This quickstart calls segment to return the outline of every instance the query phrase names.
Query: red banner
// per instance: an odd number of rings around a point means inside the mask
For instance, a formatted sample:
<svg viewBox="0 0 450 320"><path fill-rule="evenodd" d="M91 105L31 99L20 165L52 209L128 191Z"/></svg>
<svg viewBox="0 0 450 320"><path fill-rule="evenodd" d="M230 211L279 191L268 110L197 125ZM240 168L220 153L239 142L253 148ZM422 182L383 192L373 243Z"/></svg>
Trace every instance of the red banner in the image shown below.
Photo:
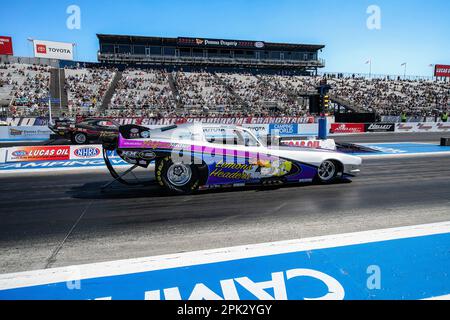
<svg viewBox="0 0 450 320"><path fill-rule="evenodd" d="M365 124L345 123L332 123L330 132L333 133L364 133L365 131Z"/></svg>
<svg viewBox="0 0 450 320"><path fill-rule="evenodd" d="M0 55L13 55L13 50L12 39L11 37L1 36L0 37Z"/></svg>
<svg viewBox="0 0 450 320"><path fill-rule="evenodd" d="M438 77L450 77L450 65L436 65L435 68L435 76Z"/></svg>
<svg viewBox="0 0 450 320"><path fill-rule="evenodd" d="M7 158L7 162L15 162L38 161L51 161L70 160L70 146L26 146L22 147L15 147L8 150Z"/></svg>
<svg viewBox="0 0 450 320"><path fill-rule="evenodd" d="M105 117L115 121L123 125L127 124L148 125L170 125L188 123L194 123L199 122L207 124L237 125L250 124L300 124L315 123L315 117L311 116L305 116L303 117L248 117L244 118L238 117L220 117L198 118L191 117L187 118L141 118L133 117L125 118ZM77 122L83 121L84 117L78 117Z"/></svg>

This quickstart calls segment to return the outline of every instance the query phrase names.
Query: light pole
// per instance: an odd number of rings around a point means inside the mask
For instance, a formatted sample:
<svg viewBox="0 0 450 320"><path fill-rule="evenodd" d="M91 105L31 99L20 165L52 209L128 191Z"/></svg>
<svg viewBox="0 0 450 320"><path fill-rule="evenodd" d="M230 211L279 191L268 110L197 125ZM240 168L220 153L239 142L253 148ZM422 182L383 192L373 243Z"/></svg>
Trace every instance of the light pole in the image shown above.
<svg viewBox="0 0 450 320"><path fill-rule="evenodd" d="M406 75L407 63L406 62L404 63L400 66L404 66L404 81L406 79Z"/></svg>
<svg viewBox="0 0 450 320"><path fill-rule="evenodd" d="M368 64L369 64L369 79L371 79L372 69L372 59L369 60L365 63Z"/></svg>

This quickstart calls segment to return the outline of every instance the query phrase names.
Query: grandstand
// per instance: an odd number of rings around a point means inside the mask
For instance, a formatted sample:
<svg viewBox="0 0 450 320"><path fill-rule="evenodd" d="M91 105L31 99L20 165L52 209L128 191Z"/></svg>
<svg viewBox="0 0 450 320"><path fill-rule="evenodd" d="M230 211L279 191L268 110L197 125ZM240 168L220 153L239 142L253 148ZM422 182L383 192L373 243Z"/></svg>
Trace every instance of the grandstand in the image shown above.
<svg viewBox="0 0 450 320"><path fill-rule="evenodd" d="M62 95L67 95L66 115L81 115L140 116L152 117L223 116L298 116L307 115L309 103L308 95L314 94L322 76L292 76L243 72L211 72L204 70L186 72L181 70L170 72L163 69L149 69L129 68L119 72L116 68L98 68L64 68L65 79ZM380 115L398 115L403 111L412 116L438 116L449 108L450 86L449 82L426 80L373 79L357 77L338 77L328 76L328 82L332 87L330 94L335 101L346 101L347 104L365 112L374 112ZM42 116L48 113L48 95L51 90L51 71L49 67L20 64L4 65L0 66L0 100L8 107L7 112L9 116Z"/></svg>
<svg viewBox="0 0 450 320"><path fill-rule="evenodd" d="M311 97L317 94L317 88L324 76L332 89L329 94L332 103L329 112L345 112L374 113L381 116L397 116L403 112L415 117L437 117L450 108L450 82L436 78L406 78L387 76L370 77L348 74L318 74L318 69L324 66L324 62L318 57L323 45L280 44L252 41L181 38L165 38L98 35L100 47L99 56L100 63L59 63L36 59L0 56L0 110L3 116L47 116L50 95L53 116L99 116L160 118L169 117L281 117L285 116L300 117L309 115Z"/></svg>

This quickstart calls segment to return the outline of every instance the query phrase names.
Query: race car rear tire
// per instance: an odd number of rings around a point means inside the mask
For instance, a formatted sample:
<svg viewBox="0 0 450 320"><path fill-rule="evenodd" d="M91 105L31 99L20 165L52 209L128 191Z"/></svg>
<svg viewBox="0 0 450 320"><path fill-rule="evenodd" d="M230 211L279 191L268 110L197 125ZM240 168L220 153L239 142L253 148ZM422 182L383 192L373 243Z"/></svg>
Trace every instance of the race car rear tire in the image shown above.
<svg viewBox="0 0 450 320"><path fill-rule="evenodd" d="M88 141L87 135L85 133L79 132L77 132L72 135L71 141L73 144L80 145L86 144Z"/></svg>
<svg viewBox="0 0 450 320"><path fill-rule="evenodd" d="M331 183L337 180L342 177L343 170L343 166L340 162L333 160L326 160L319 166L318 171L316 177L316 181L323 184Z"/></svg>
<svg viewBox="0 0 450 320"><path fill-rule="evenodd" d="M198 167L192 164L174 163L170 157L167 157L156 162L155 176L158 184L169 192L179 194L191 194L198 190L200 183L200 177Z"/></svg>

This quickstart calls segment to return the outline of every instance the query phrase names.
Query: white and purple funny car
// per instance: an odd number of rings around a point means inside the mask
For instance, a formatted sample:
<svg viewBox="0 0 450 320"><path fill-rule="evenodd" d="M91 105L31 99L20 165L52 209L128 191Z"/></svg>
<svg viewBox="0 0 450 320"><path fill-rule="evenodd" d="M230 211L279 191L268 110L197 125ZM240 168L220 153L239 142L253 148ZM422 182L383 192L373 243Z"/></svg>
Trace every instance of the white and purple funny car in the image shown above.
<svg viewBox="0 0 450 320"><path fill-rule="evenodd" d="M246 128L234 126L218 126L199 124L183 124L153 130L135 125L120 126L118 137L104 137L104 147L109 150L115 150L122 159L135 166L146 168L155 160L155 176L159 185L172 192L186 194L194 192L201 188L211 188L223 186L268 185L281 185L291 183L306 183L311 182L328 183L358 174L362 163L361 158L330 150L280 146L262 141Z"/></svg>

